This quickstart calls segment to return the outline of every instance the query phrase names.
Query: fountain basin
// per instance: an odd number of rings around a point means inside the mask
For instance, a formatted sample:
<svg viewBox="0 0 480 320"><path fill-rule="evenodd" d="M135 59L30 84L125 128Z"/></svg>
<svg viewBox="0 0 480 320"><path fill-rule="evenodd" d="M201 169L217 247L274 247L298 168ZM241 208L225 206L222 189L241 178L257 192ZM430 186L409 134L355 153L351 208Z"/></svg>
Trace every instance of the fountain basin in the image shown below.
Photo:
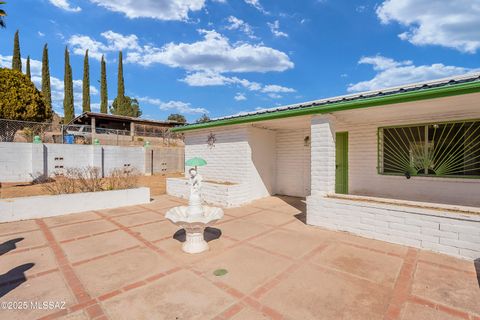
<svg viewBox="0 0 480 320"><path fill-rule="evenodd" d="M208 243L204 240L204 232L205 228L214 225L218 220L222 218L224 214L221 208L202 206L202 214L194 215L189 214L189 207L185 206L181 206L179 207L175 207L167 211L165 217L173 223L178 226L185 229L186 233L186 239L182 246L183 251L189 253L200 253L209 249Z"/></svg>

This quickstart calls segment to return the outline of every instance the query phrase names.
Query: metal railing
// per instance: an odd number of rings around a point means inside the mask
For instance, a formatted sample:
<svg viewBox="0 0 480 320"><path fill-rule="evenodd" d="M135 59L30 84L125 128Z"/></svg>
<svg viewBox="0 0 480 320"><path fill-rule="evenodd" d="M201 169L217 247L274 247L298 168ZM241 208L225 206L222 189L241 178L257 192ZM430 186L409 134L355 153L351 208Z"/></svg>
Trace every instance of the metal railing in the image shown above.
<svg viewBox="0 0 480 320"><path fill-rule="evenodd" d="M135 125L136 130L132 136L131 131L96 127L94 131L90 125L65 125L58 123L46 123L23 121L0 119L0 142L33 142L35 136L39 136L42 142L47 143L92 144L97 138L100 144L109 145L123 145L127 146L138 145L142 145L147 141L153 145L164 145L168 146L175 145L181 145L183 142L183 135L171 132L168 128L155 128Z"/></svg>

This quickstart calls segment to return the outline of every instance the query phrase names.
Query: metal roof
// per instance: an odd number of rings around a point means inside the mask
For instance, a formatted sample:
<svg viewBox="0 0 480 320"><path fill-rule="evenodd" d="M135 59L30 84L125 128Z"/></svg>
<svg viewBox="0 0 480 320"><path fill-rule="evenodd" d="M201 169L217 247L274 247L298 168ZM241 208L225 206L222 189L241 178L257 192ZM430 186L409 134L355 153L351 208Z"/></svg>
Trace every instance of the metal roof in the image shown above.
<svg viewBox="0 0 480 320"><path fill-rule="evenodd" d="M386 96L401 93L417 91L434 88L444 87L444 86L480 81L480 71L459 76L452 77L433 80L410 84L363 92L327 98L294 104L272 108L257 110L257 111L241 113L233 115L225 116L211 119L208 123L223 120L239 118L249 116L288 110L293 110L336 103L359 100L370 98Z"/></svg>
<svg viewBox="0 0 480 320"><path fill-rule="evenodd" d="M162 125L180 125L181 123L176 121L168 120L165 121L161 120L152 120L133 117L127 116L107 114L103 113L89 112L84 112L78 116L73 119L70 123L75 123L76 120L87 118L91 118L104 119L116 121L124 121L137 123L141 124Z"/></svg>

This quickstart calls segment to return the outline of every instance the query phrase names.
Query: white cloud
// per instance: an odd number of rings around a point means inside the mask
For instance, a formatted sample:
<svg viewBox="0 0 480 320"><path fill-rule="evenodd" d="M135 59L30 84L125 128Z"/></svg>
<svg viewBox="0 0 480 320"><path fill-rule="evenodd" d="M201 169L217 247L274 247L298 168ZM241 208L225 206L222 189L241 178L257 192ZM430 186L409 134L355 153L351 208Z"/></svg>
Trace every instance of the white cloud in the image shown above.
<svg viewBox="0 0 480 320"><path fill-rule="evenodd" d="M175 101L173 100L166 102L156 98L142 97L137 100L141 102L159 107L160 110L165 111L169 111L173 110L177 111L181 113L192 114L208 114L209 112L207 109L199 107L192 107L190 103L185 102L181 101Z"/></svg>
<svg viewBox="0 0 480 320"><path fill-rule="evenodd" d="M396 61L392 59L381 56L375 56L371 57L364 57L360 59L359 63L372 65L374 70L378 73L371 79L366 81L362 81L355 84L350 84L348 88L348 92L355 92L375 90L390 87L430 80L453 76L467 73L475 70L467 68L454 66L446 66L440 63L436 64L428 65L415 66L412 61Z"/></svg>
<svg viewBox="0 0 480 320"><path fill-rule="evenodd" d="M480 2L477 0L438 0L434 1L428 0L386 0L377 8L376 13L382 23L386 24L395 21L399 23L409 30L399 35L400 38L408 41L415 45L438 45L456 49L463 52L474 53L480 48Z"/></svg>
<svg viewBox="0 0 480 320"><path fill-rule="evenodd" d="M270 30L275 37L288 37L288 34L279 30L280 28L280 24L278 20L277 20L272 23L267 23L268 27L269 25Z"/></svg>
<svg viewBox="0 0 480 320"><path fill-rule="evenodd" d="M44 37L45 35L43 32L39 31L37 33L39 37Z"/></svg>
<svg viewBox="0 0 480 320"><path fill-rule="evenodd" d="M51 4L66 11L73 12L80 12L81 10L80 6L79 8L78 6L74 7L66 0L49 0Z"/></svg>
<svg viewBox="0 0 480 320"><path fill-rule="evenodd" d="M294 89L277 85L266 85L261 91L265 93L292 93L297 91Z"/></svg>
<svg viewBox="0 0 480 320"><path fill-rule="evenodd" d="M63 74L61 79L51 75L50 79L51 85L52 105L55 111L60 114L63 114L63 107L64 89ZM32 81L39 90L41 90L41 74L42 62L38 60L32 59L30 60L31 72L31 77ZM76 108L81 108L82 98L82 92L83 88L82 84L82 80L73 80L74 92L74 100ZM11 67L12 56L4 56L0 55L0 67ZM90 85L90 94L94 96L99 94L98 89L94 86ZM23 66L27 65L26 64L26 59L22 59Z"/></svg>
<svg viewBox="0 0 480 320"><path fill-rule="evenodd" d="M160 63L174 68L178 67L191 71L210 71L222 73L225 72L256 72L285 71L295 66L286 53L263 45L254 45L247 43L230 43L229 39L214 30L198 30L204 37L204 39L193 43L170 43L161 48L157 48L150 46L144 46L141 51L133 52L128 52L126 62L137 63L146 66L156 63Z"/></svg>
<svg viewBox="0 0 480 320"><path fill-rule="evenodd" d="M229 39L214 30L199 30L199 34L203 35L203 39L192 43L169 43L160 48L154 46L150 44L140 46L137 35L124 35L110 31L102 32L102 36L107 41L101 42L84 35L74 35L66 42L71 46L74 54L83 55L87 48L93 58L100 59L102 54L122 50L126 51L125 63L134 63L146 66L158 63L175 68L180 68L190 71L206 71L219 73L230 72L258 72L283 71L293 68L294 64L284 52L260 44L256 45L247 43L230 43Z"/></svg>
<svg viewBox="0 0 480 320"><path fill-rule="evenodd" d="M201 10L205 4L205 0L89 0L92 2L111 11L122 13L129 18L150 18L160 20L187 20L189 13Z"/></svg>
<svg viewBox="0 0 480 320"><path fill-rule="evenodd" d="M242 101L247 100L246 96L242 93L237 93L234 97L235 100L238 101Z"/></svg>
<svg viewBox="0 0 480 320"><path fill-rule="evenodd" d="M249 24L242 20L233 16L229 16L227 19L229 23L229 25L225 27L228 30L240 30L246 34L249 37L253 39L257 39L257 37L255 36L251 26Z"/></svg>
<svg viewBox="0 0 480 320"><path fill-rule="evenodd" d="M195 72L188 74L184 79L180 80L191 86L201 87L212 86L237 85L251 91L265 93L269 96L273 98L279 98L278 93L292 93L297 91L295 89L282 86L278 85L262 85L261 83L250 81L246 79L242 79L237 77L229 77L218 73L212 72Z"/></svg>
<svg viewBox="0 0 480 320"><path fill-rule="evenodd" d="M246 3L252 6L261 12L265 14L269 14L269 12L264 9L262 5L261 5L259 0L244 0L245 2Z"/></svg>
<svg viewBox="0 0 480 320"><path fill-rule="evenodd" d="M138 38L135 34L128 35L123 35L109 30L100 34L107 41L105 43L95 40L88 36L84 35L73 35L66 41L72 48L74 54L83 56L86 50L89 49L89 56L100 61L102 56L110 52L114 52L116 53L121 50L126 50L141 51L142 49L138 43Z"/></svg>

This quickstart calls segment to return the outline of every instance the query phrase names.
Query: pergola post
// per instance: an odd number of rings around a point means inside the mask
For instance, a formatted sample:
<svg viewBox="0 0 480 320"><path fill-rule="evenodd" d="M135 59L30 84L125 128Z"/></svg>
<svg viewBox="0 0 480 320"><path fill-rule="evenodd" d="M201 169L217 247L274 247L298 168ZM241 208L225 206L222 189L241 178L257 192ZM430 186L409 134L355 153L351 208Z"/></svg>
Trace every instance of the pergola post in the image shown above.
<svg viewBox="0 0 480 320"><path fill-rule="evenodd" d="M97 118L93 117L91 119L91 133L92 145L94 141L95 140L96 128L96 119Z"/></svg>

